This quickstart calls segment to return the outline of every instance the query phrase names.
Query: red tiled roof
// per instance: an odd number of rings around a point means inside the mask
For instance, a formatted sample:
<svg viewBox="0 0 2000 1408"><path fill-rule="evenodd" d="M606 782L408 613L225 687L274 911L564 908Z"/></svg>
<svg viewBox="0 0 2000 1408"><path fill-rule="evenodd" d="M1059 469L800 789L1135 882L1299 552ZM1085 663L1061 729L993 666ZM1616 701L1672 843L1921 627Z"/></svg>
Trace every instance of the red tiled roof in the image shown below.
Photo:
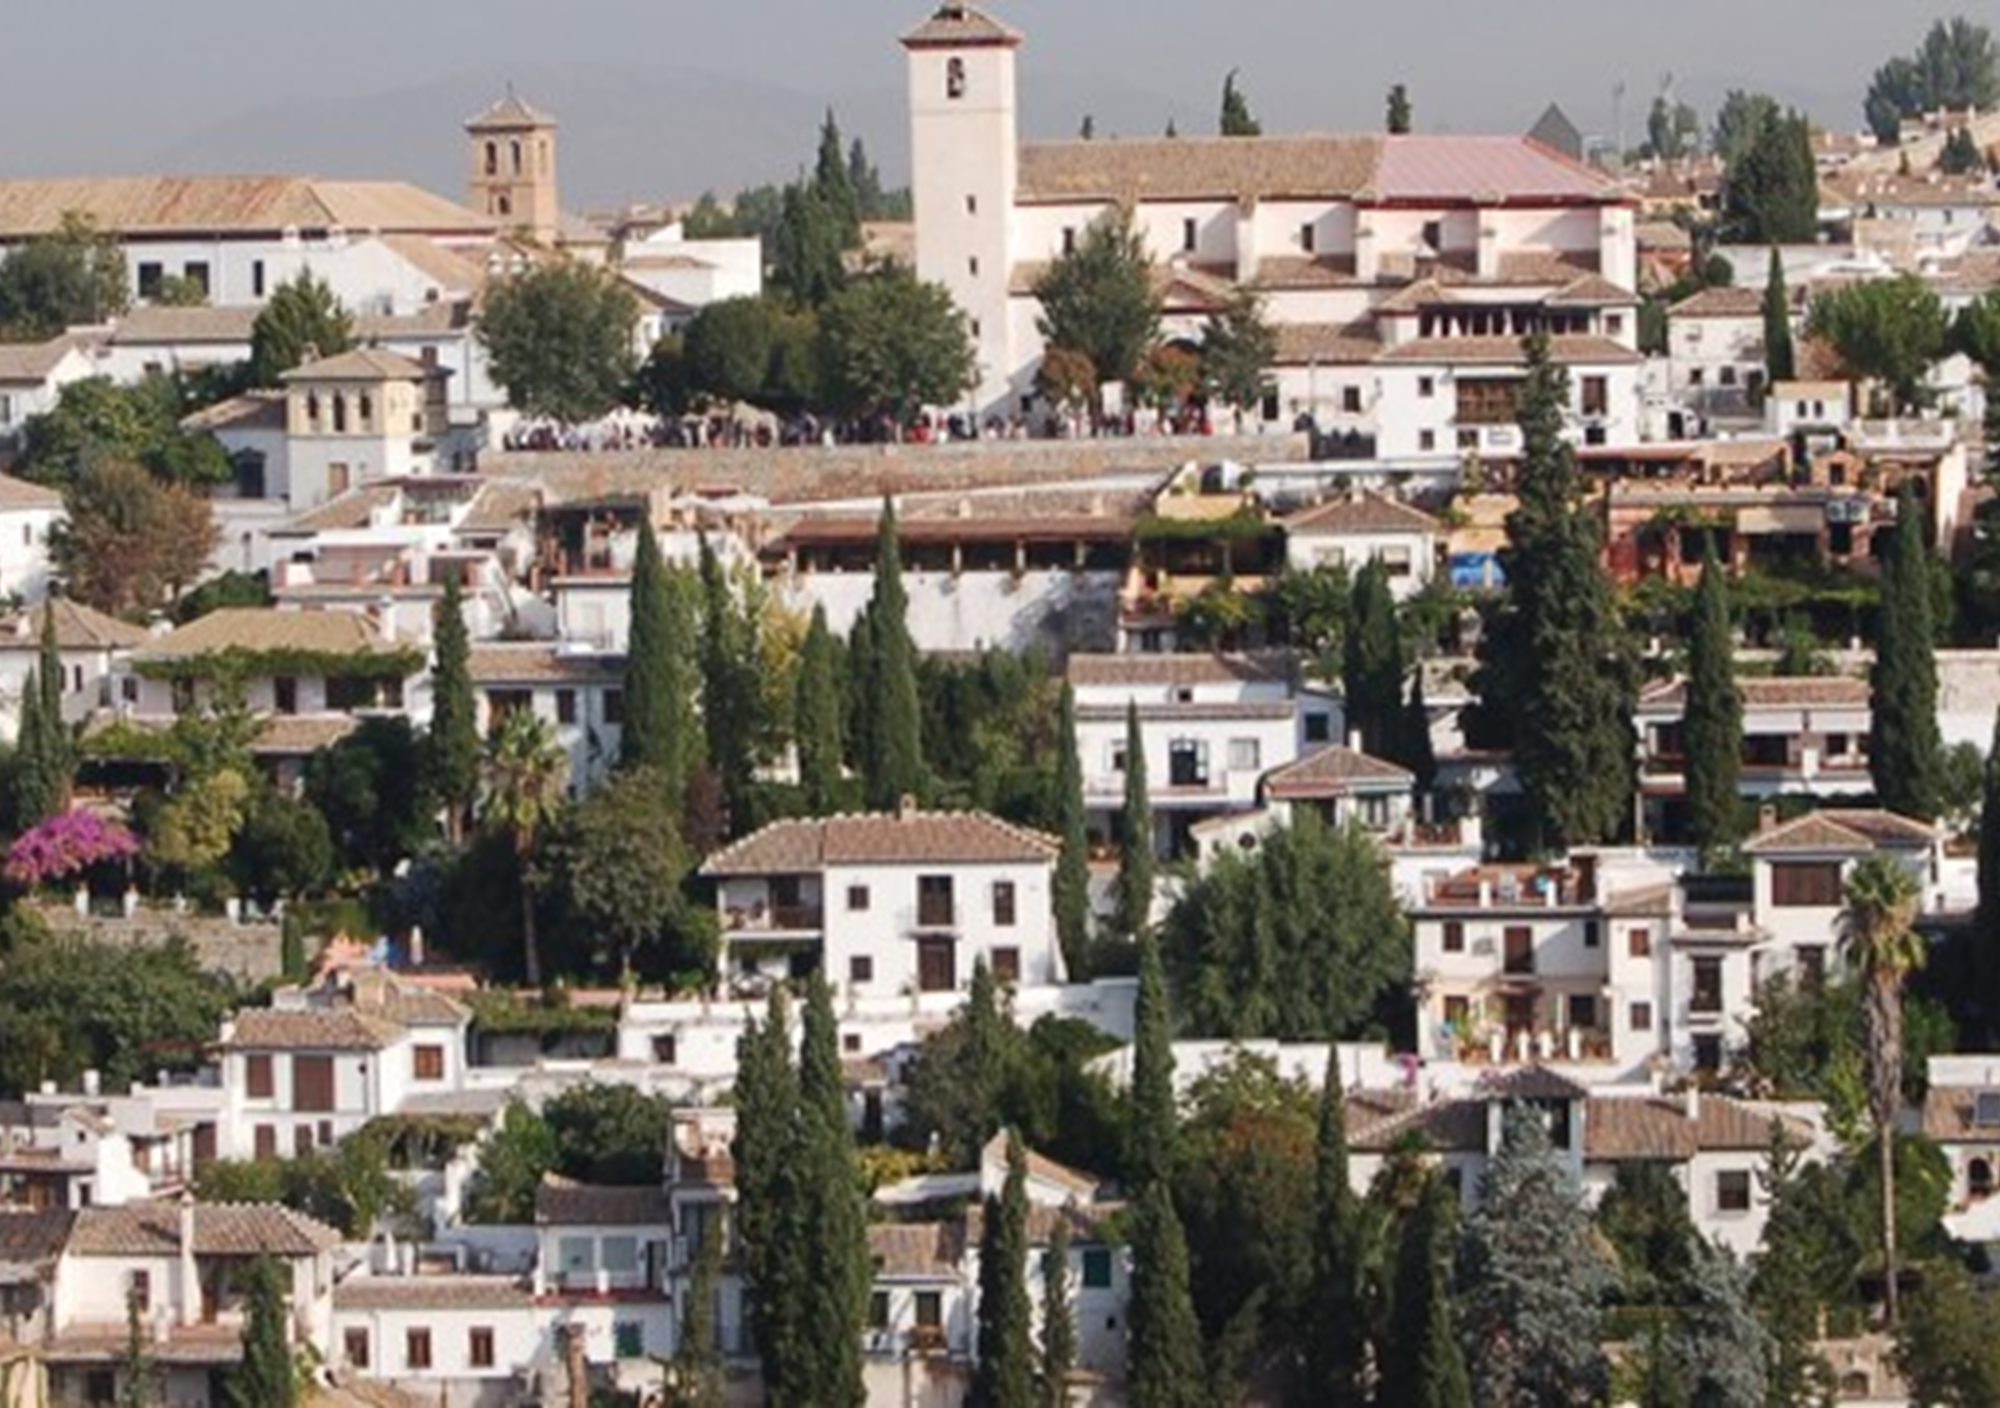
<svg viewBox="0 0 2000 1408"><path fill-rule="evenodd" d="M1367 492L1351 498L1338 498L1297 512L1282 520L1288 535L1303 532L1343 535L1378 533L1434 533L1442 527L1439 521L1416 507L1377 493Z"/></svg>
<svg viewBox="0 0 2000 1408"><path fill-rule="evenodd" d="M1736 682L1745 708L1869 708L1871 694L1867 681L1853 677L1825 676L1821 677L1742 677ZM1686 684L1681 680L1659 682L1642 692L1640 708L1681 708L1685 706Z"/></svg>
<svg viewBox="0 0 2000 1408"><path fill-rule="evenodd" d="M907 812L846 815L817 819L795 819L775 822L715 853L702 867L702 874L714 876L806 873L830 865L926 863L1023 864L1052 862L1060 846L1053 838L980 812L933 812L913 809Z"/></svg>
<svg viewBox="0 0 2000 1408"><path fill-rule="evenodd" d="M296 1210L274 1204L199 1203L192 1208L194 1251L202 1256L309 1256L338 1246L342 1239L336 1230ZM167 1202L145 1202L80 1209L68 1245L69 1253L81 1256L173 1256L179 1251L182 1207Z"/></svg>
<svg viewBox="0 0 2000 1408"><path fill-rule="evenodd" d="M1923 823L1884 810L1822 809L1778 826L1749 840L1742 848L1748 854L1818 853L1865 854L1881 846L1919 847L1929 845L1935 838L1934 829Z"/></svg>
<svg viewBox="0 0 2000 1408"><path fill-rule="evenodd" d="M903 35L902 43L909 47L1001 45L1010 47L1022 43L1022 34L976 6L957 0L947 0L925 21Z"/></svg>
<svg viewBox="0 0 2000 1408"><path fill-rule="evenodd" d="M403 1028L392 1022L343 1008L293 1011L250 1009L239 1011L231 1023L229 1035L223 1044L226 1049L247 1050L366 1051L385 1049L403 1035Z"/></svg>
<svg viewBox="0 0 2000 1408"><path fill-rule="evenodd" d="M1293 800L1345 795L1359 787L1377 788L1386 787L1407 789L1415 784L1414 774L1396 764L1344 746L1328 746L1271 772L1265 779L1265 790L1272 799Z"/></svg>
<svg viewBox="0 0 2000 1408"><path fill-rule="evenodd" d="M956 1279L966 1237L960 1224L951 1221L901 1224L875 1223L868 1228L869 1251L878 1277L917 1279Z"/></svg>
<svg viewBox="0 0 2000 1408"><path fill-rule="evenodd" d="M1421 134L1386 136L1369 195L1384 202L1475 202L1483 205L1544 200L1618 201L1623 195L1606 176L1525 137Z"/></svg>
<svg viewBox="0 0 2000 1408"><path fill-rule="evenodd" d="M536 1190L534 1219L537 1226L671 1226L671 1207L662 1185L592 1185L548 1173Z"/></svg>
<svg viewBox="0 0 2000 1408"><path fill-rule="evenodd" d="M1386 349L1377 360L1384 363L1489 364L1507 366L1525 366L1526 355L1521 340L1506 336L1423 337ZM1637 365L1645 360L1641 354L1608 338L1592 335L1556 335L1549 340L1552 360L1559 364Z"/></svg>
<svg viewBox="0 0 2000 1408"><path fill-rule="evenodd" d="M532 1290L517 1278L493 1276L439 1275L431 1276L355 1276L334 1288L333 1301L335 1310L491 1310L532 1307Z"/></svg>
<svg viewBox="0 0 2000 1408"><path fill-rule="evenodd" d="M1074 687L1113 686L1186 686L1239 683L1290 683L1296 675L1297 661L1291 653L1277 651L1239 654L1209 653L1124 654L1074 653L1069 658L1066 677Z"/></svg>

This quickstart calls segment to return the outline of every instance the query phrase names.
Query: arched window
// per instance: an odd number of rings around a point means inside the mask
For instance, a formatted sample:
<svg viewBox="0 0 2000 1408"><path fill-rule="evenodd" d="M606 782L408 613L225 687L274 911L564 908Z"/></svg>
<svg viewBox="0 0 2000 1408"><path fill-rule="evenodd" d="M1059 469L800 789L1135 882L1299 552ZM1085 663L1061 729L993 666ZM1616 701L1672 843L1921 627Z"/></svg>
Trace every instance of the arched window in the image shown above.
<svg viewBox="0 0 2000 1408"><path fill-rule="evenodd" d="M502 216L508 216L512 215L511 197L503 192L495 197L495 213Z"/></svg>
<svg viewBox="0 0 2000 1408"><path fill-rule="evenodd" d="M1994 1190L1994 1172L1991 1160L1984 1158L1974 1158L1970 1163L1968 1171L1970 1195L1974 1200L1990 1197Z"/></svg>
<svg viewBox="0 0 2000 1408"><path fill-rule="evenodd" d="M511 142L511 166L513 174L517 176L523 173L523 149L520 141L516 139Z"/></svg>
<svg viewBox="0 0 2000 1408"><path fill-rule="evenodd" d="M485 172L488 176L497 175L499 166L498 143L490 140L485 143L485 159L484 164Z"/></svg>
<svg viewBox="0 0 2000 1408"><path fill-rule="evenodd" d="M953 57L948 59L946 69L946 91L948 99L956 100L965 96L967 84L967 76L965 64L962 58Z"/></svg>
<svg viewBox="0 0 2000 1408"><path fill-rule="evenodd" d="M360 394L358 405L358 416L361 427L365 429L370 426L373 416L372 396L365 392Z"/></svg>
<svg viewBox="0 0 2000 1408"><path fill-rule="evenodd" d="M345 396L341 393L335 393L332 402L332 428L335 433L344 433L347 429L347 409Z"/></svg>
<svg viewBox="0 0 2000 1408"><path fill-rule="evenodd" d="M316 428L320 418L321 411L319 398L316 392L309 392L306 399L307 418L310 424Z"/></svg>

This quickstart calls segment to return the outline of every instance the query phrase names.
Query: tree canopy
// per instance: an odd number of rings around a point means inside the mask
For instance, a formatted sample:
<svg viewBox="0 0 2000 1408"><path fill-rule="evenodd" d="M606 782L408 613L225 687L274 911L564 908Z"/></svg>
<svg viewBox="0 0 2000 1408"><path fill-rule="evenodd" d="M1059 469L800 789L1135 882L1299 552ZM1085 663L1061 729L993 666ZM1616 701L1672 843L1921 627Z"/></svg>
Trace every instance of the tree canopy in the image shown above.
<svg viewBox="0 0 2000 1408"><path fill-rule="evenodd" d="M1085 357L1097 377L1105 381L1128 382L1135 376L1143 358L1158 339L1162 303L1152 284L1151 268L1142 237L1122 210L1101 217L1080 235L1074 247L1052 263L1037 282L1035 293L1041 305L1040 329L1046 344Z"/></svg>
<svg viewBox="0 0 2000 1408"><path fill-rule="evenodd" d="M1885 409L1893 413L1917 409L1930 399L1925 381L1933 365L1947 352L1948 324L1937 294L1915 274L1903 274L1894 278L1856 282L1816 296L1810 313L1809 330L1829 343L1852 375L1879 381L1893 403Z"/></svg>
<svg viewBox="0 0 2000 1408"><path fill-rule="evenodd" d="M1262 135L1261 127L1252 114L1246 98L1237 83L1237 70L1232 69L1226 76L1221 100L1218 131L1224 138L1257 137Z"/></svg>
<svg viewBox="0 0 2000 1408"><path fill-rule="evenodd" d="M537 265L489 285L476 330L488 353L494 378L506 389L509 405L528 414L568 422L590 421L618 405L635 369L633 331L639 314L635 297L608 272L570 259Z"/></svg>
<svg viewBox="0 0 2000 1408"><path fill-rule="evenodd" d="M87 217L69 212L55 231L30 238L0 261L0 336L8 340L40 341L57 336L71 326L101 324L125 311L131 300L125 256L115 235L98 229Z"/></svg>
<svg viewBox="0 0 2000 1408"><path fill-rule="evenodd" d="M1728 129L1718 132L1718 149L1725 158L1722 222L1727 237L1741 242L1763 244L1810 243L1818 229L1818 176L1807 119L1795 111L1781 112L1773 100L1746 97L1734 110L1724 105Z"/></svg>
<svg viewBox="0 0 2000 1408"><path fill-rule="evenodd" d="M919 281L911 272L895 267L853 281L826 302L820 325L829 404L846 415L888 418L905 425L924 407L948 407L959 401L976 379L976 361L966 319L941 285Z"/></svg>
<svg viewBox="0 0 2000 1408"><path fill-rule="evenodd" d="M163 483L144 468L128 461L108 460L86 467L67 496L70 518L51 533L51 555L75 599L113 615L127 615L162 608L195 582L206 567L220 532L206 502L181 485Z"/></svg>
<svg viewBox="0 0 2000 1408"><path fill-rule="evenodd" d="M1989 29L1962 16L1935 21L1917 50L1911 56L1891 58L1875 71L1864 104L1865 119L1879 141L1888 146L1899 143L1903 122L1938 110L1959 111L1974 108L1985 111L2000 103L2000 52Z"/></svg>
<svg viewBox="0 0 2000 1408"><path fill-rule="evenodd" d="M348 351L355 343L354 322L328 283L315 277L307 268L294 279L276 287L252 325L251 377L257 386L278 387L283 374L313 359L331 357Z"/></svg>

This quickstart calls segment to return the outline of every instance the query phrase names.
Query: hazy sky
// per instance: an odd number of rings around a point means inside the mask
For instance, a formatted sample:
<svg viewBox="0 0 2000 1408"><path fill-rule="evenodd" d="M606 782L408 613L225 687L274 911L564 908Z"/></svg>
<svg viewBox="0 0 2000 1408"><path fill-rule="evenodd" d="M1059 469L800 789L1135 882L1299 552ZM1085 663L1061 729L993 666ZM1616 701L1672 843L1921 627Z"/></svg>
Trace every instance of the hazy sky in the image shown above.
<svg viewBox="0 0 2000 1408"><path fill-rule="evenodd" d="M184 5L15 0L0 102L4 175L182 170L266 170L408 177L456 195L463 176L456 124L507 80L563 119L564 197L576 207L785 176L809 149L812 114L833 101L895 173L902 164L901 57L893 38L926 10L905 0L347 0L328 8L281 0L194 0ZM1821 121L1854 127L1869 73L1885 56L1914 48L1931 19L1968 8L1938 0L1409 0L1365 4L1294 0L1000 0L993 8L1024 30L1024 129L1031 135L1071 135L1086 110L1102 132L1157 132L1171 114L1185 133L1210 127L1223 71L1234 66L1267 130L1375 128L1389 83L1409 82L1420 128L1521 130L1555 97L1588 132L1613 133L1612 87L1625 81L1625 135L1634 142L1664 76L1707 114L1726 87L1755 85L1807 106ZM2000 4L1972 4L1973 17L2000 21Z"/></svg>

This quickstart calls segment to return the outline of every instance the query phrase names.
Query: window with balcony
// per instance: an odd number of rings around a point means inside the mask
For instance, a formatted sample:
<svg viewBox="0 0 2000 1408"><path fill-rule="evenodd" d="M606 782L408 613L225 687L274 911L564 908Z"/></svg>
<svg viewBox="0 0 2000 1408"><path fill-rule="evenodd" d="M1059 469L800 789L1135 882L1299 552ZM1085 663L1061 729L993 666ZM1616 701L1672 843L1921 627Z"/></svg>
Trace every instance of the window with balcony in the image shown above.
<svg viewBox="0 0 2000 1408"><path fill-rule="evenodd" d="M1209 750L1206 740L1180 739L1169 743L1169 786L1190 788L1205 787L1209 784Z"/></svg>
<svg viewBox="0 0 2000 1408"><path fill-rule="evenodd" d="M1514 380L1463 378L1456 383L1456 419L1461 426L1510 424L1517 419L1516 405L1519 383Z"/></svg>
<svg viewBox="0 0 2000 1408"><path fill-rule="evenodd" d="M1692 986L1689 1009L1695 1013L1708 1014L1721 1013L1723 1004L1723 988L1722 959L1713 957L1700 957L1692 961Z"/></svg>
<svg viewBox="0 0 2000 1408"><path fill-rule="evenodd" d="M918 946L918 987L921 992L950 992L956 989L956 955L954 941L949 938L919 939Z"/></svg>
<svg viewBox="0 0 2000 1408"><path fill-rule="evenodd" d="M952 877L931 875L918 877L918 926L925 928L952 928L955 921L955 913Z"/></svg>

